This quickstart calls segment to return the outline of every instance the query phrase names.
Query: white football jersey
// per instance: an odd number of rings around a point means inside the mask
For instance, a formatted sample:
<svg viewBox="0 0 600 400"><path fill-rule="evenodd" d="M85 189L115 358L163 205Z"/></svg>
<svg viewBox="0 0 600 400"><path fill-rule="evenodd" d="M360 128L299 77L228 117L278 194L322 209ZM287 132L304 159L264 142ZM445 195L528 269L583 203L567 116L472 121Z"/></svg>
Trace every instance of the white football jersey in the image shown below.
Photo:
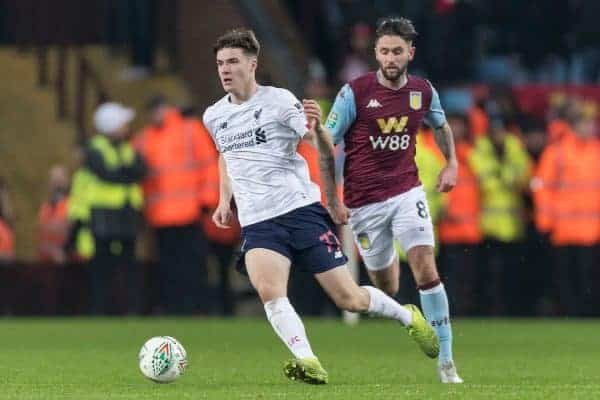
<svg viewBox="0 0 600 400"><path fill-rule="evenodd" d="M238 216L242 227L282 215L295 209L320 201L320 188L310 180L307 162L297 152L297 145L306 132L306 118L301 104L292 93L284 89L260 85L257 92L244 103L238 105L230 102L228 94L206 110L203 117L203 121L224 158L238 210Z"/></svg>

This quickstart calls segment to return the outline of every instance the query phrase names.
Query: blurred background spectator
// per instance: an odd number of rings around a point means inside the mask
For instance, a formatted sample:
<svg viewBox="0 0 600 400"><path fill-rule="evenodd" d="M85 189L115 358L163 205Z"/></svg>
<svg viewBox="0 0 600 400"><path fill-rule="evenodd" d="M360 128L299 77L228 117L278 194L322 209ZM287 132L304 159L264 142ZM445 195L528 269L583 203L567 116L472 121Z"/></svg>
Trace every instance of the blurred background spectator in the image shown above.
<svg viewBox="0 0 600 400"><path fill-rule="evenodd" d="M130 135L130 124L136 112L117 103L105 103L100 105L94 114L94 124L98 134L91 139L88 146L78 185L73 185L69 202L70 214L74 220L79 222L78 229L82 229L84 224L88 225L93 239L93 252L88 264L91 286L91 314L105 314L111 311L112 291L115 276L118 271L124 269L127 277L127 311L133 313L140 312L139 287L140 283L138 269L135 256L135 244L139 226L139 213L143 204L143 195L139 183L146 173L146 165L127 140Z"/></svg>
<svg viewBox="0 0 600 400"><path fill-rule="evenodd" d="M14 239L15 241L12 225L14 220L8 187L5 181L0 176L0 263L8 263L13 261L15 256L15 248Z"/></svg>
<svg viewBox="0 0 600 400"><path fill-rule="evenodd" d="M218 202L217 155L209 135L198 119L191 112L184 115L175 107L169 104L164 96L156 96L148 104L150 122L135 139L135 145L147 163L148 173L142 184L145 198L144 213L148 224L154 230L158 253L158 275L161 300L169 313L190 313L207 304L206 270L207 244L201 225L203 214L216 207Z"/></svg>
<svg viewBox="0 0 600 400"><path fill-rule="evenodd" d="M11 188L11 204L5 182L0 180L0 261L4 266L0 294L3 313L26 313L18 302L35 302L40 292L47 307L30 307L31 313L82 313L88 302L95 313L117 312L234 314L251 312L247 282L231 272L239 242L240 229L218 230L209 218L218 200L217 154L213 143L197 116L223 93L216 78L211 47L219 33L236 25L254 28L262 44L258 73L261 83L287 87L299 98L316 98L326 117L340 85L374 68L373 29L378 18L388 15L402 15L412 19L419 33L409 73L425 76L436 86L456 140L460 177L455 191L443 196L430 186L442 159L430 131L420 132L416 159L437 226L439 267L457 315L600 315L600 296L592 289L600 280L600 193L596 177L600 153L597 109L600 105L600 26L596 21L600 2L588 0L551 1L377 0L333 0L225 2L217 7L196 0L165 0L10 2L0 0L0 41L5 45L6 85L18 81L15 91L4 91L8 131L0 136L0 168ZM335 312L311 276L293 273L289 294L299 312L317 315ZM92 111L112 98L143 112L143 102L155 93L167 93L151 100L146 124L113 116L107 120L115 126L92 137ZM302 141L297 150L309 163L311 179L320 184L317 152L313 143ZM402 274L402 299L415 293L409 270ZM336 171L340 187L344 160L342 143L336 147ZM13 136L15 131L31 133L26 149ZM137 221L141 213L150 235L140 236ZM126 125L131 122L139 134L131 139Z"/></svg>

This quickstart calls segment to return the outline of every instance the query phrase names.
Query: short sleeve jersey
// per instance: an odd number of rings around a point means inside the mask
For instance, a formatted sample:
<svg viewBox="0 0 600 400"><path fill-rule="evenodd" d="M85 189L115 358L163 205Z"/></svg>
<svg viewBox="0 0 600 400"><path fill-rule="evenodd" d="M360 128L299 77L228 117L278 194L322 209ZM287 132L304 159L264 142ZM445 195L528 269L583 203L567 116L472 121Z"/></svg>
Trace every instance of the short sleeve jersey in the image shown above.
<svg viewBox="0 0 600 400"><path fill-rule="evenodd" d="M437 93L428 80L409 74L406 84L402 88L395 90L382 86L378 81L374 71L353 80L341 88L326 122L336 144L343 140L345 144L344 187L344 200L349 207L357 207L382 201L411 189L420 184L415 159L416 135L423 122L435 129L441 127L446 121Z"/></svg>
<svg viewBox="0 0 600 400"><path fill-rule="evenodd" d="M320 189L310 179L306 161L297 152L298 143L307 131L307 124L302 105L291 92L282 88L259 86L257 92L243 104L233 104L227 95L206 110L202 119L210 133L225 161L238 211L238 216L242 227L264 221L284 214L298 208L320 201Z"/></svg>

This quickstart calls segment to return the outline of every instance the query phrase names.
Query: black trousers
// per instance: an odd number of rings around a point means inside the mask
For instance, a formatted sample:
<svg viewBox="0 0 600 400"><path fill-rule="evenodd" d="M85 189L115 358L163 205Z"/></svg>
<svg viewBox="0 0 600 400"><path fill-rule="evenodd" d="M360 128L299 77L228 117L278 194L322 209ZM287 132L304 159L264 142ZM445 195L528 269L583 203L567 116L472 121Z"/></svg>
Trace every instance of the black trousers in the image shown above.
<svg viewBox="0 0 600 400"><path fill-rule="evenodd" d="M235 299L231 284L231 272L233 268L232 261L233 257L235 254L236 245L227 245L212 241L209 241L209 247L211 252L216 259L219 277L219 281L217 295L214 304L221 315L230 316L234 314L235 310Z"/></svg>
<svg viewBox="0 0 600 400"><path fill-rule="evenodd" d="M480 244L448 244L440 246L439 264L438 268L441 279L446 289L451 310L452 315L468 315L475 312L475 290L477 271L480 262L479 258Z"/></svg>
<svg viewBox="0 0 600 400"><path fill-rule="evenodd" d="M124 311L128 313L140 313L140 272L135 259L135 239L117 239L95 238L95 254L89 262L89 271L91 294L90 312L94 315L98 315ZM124 272L126 285L121 285L120 293L126 292L126 298L120 308L118 299L114 294L115 279L120 272Z"/></svg>
<svg viewBox="0 0 600 400"><path fill-rule="evenodd" d="M476 290L476 302L478 315L520 315L526 299L524 295L526 289L523 283L523 270L527 267L524 252L524 246L518 242L502 242L497 240L487 239L483 244L483 248L481 252L481 261L477 269Z"/></svg>
<svg viewBox="0 0 600 400"><path fill-rule="evenodd" d="M207 275L206 264L207 244L202 231L198 225L193 224L189 225L159 228L156 231L159 256L158 272L155 276L159 281L158 287L161 294L160 298L168 313L175 314L189 314L195 312L205 312L211 307L208 303L209 295L206 288Z"/></svg>
<svg viewBox="0 0 600 400"><path fill-rule="evenodd" d="M597 264L598 260L598 246L559 246L555 248L555 278L557 282L558 292L558 299L562 310L570 316L596 316L600 315L600 306L599 297L597 293L600 276L600 270Z"/></svg>

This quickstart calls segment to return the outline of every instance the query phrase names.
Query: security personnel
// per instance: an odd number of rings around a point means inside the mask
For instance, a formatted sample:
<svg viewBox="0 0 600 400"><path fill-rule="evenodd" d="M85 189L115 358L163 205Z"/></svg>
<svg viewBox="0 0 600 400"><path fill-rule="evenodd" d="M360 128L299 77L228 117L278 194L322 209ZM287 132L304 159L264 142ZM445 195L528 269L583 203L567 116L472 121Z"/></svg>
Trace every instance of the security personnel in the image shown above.
<svg viewBox="0 0 600 400"><path fill-rule="evenodd" d="M597 136L596 113L595 108L581 110L573 119L567 132L548 146L542 154L535 176L531 183L536 211L536 224L541 231L547 233L554 248L555 275L558 279L559 295L559 302L565 312L571 316L599 316L600 298L595 287L600 276L597 266L600 241L600 179L597 174L600 167L600 141Z"/></svg>
<svg viewBox="0 0 600 400"><path fill-rule="evenodd" d="M15 256L14 239L14 235L12 230L8 224L0 218L0 264L4 263L8 263L14 261Z"/></svg>
<svg viewBox="0 0 600 400"><path fill-rule="evenodd" d="M87 252L91 257L89 264L89 272L91 280L91 313L96 314L107 314L113 278L118 268L125 267L128 280L128 312L139 312L139 282L135 256L135 244L140 211L143 205L143 195L139 183L145 174L146 168L142 158L127 141L130 132L129 125L135 115L134 111L119 104L110 102L100 105L94 115L94 124L99 134L93 137L87 145L84 164L76 174L70 198L69 215L71 220L80 221L80 225L88 229L94 244L89 243L90 236L79 234L76 241L89 242L84 245L78 243L78 247L88 247Z"/></svg>
<svg viewBox="0 0 600 400"><path fill-rule="evenodd" d="M469 164L479 183L481 198L481 229L485 239L483 255L486 262L479 263L479 277L477 286L480 298L477 303L484 307L490 306L493 314L518 312L519 300L518 293L525 288L520 287L521 277L520 270L522 266L519 262L525 230L525 213L522 195L529 180L531 165L530 158L519 138L506 130L502 116L490 116L490 135L479 137L469 158Z"/></svg>
<svg viewBox="0 0 600 400"><path fill-rule="evenodd" d="M478 252L482 237L480 226L480 198L478 182L468 163L469 157L473 149L472 138L474 134L470 127L467 115L460 113L450 114L446 117L454 135L457 159L459 164L457 184L453 190L447 194L447 205L442 216L438 227L440 246L440 267L444 276L450 300L456 314L461 315L467 314L472 311L474 282L478 265Z"/></svg>
<svg viewBox="0 0 600 400"><path fill-rule="evenodd" d="M0 264L13 262L15 258L15 243L14 232L12 228L12 224L14 220L12 217L12 209L7 186L3 178L0 176Z"/></svg>
<svg viewBox="0 0 600 400"><path fill-rule="evenodd" d="M206 289L207 273L206 266L207 244L201 225L204 209L208 215L208 210L216 208L219 194L217 152L210 136L200 121L190 113L184 118L181 111L167 103L165 98L158 96L148 103L151 121L135 139L135 145L147 162L148 174L142 183L146 202L144 210L146 220L155 233L158 252L158 285L168 313L188 314L198 310L207 311L210 297Z"/></svg>
<svg viewBox="0 0 600 400"><path fill-rule="evenodd" d="M64 249L68 234L69 227L67 218L68 206L69 179L66 167L59 165L55 165L50 170L50 185L48 197L42 204L38 213L38 257L41 262L47 264L59 265L66 263L67 259Z"/></svg>

